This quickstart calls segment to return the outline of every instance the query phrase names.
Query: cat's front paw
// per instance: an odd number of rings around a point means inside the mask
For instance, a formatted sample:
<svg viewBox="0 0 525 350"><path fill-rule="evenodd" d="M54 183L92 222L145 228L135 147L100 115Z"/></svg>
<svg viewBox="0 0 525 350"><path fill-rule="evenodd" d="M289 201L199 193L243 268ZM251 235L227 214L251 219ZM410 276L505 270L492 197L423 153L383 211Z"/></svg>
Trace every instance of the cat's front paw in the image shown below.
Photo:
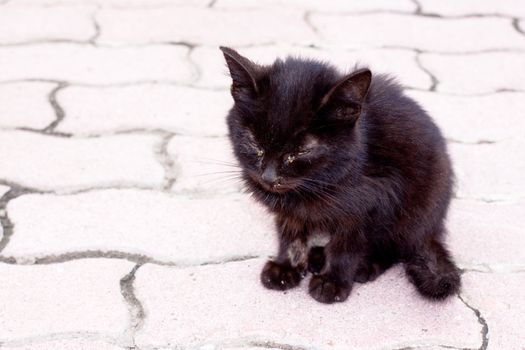
<svg viewBox="0 0 525 350"><path fill-rule="evenodd" d="M312 297L316 300L323 303L329 303L340 302L345 301L348 297L350 293L351 289L351 284L344 284L333 278L328 275L318 275L311 278L309 286L309 292Z"/></svg>
<svg viewBox="0 0 525 350"><path fill-rule="evenodd" d="M276 290L286 290L298 286L303 276L298 270L290 266L276 263L272 261L268 261L265 265L262 271L261 276L261 281L264 286L269 289Z"/></svg>

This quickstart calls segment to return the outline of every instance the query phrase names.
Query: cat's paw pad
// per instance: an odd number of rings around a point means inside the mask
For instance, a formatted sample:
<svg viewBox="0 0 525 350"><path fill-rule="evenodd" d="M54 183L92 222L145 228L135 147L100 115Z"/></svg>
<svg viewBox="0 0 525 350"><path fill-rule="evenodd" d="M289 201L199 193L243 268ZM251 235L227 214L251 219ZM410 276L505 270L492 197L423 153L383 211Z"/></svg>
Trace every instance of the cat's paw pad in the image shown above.
<svg viewBox="0 0 525 350"><path fill-rule="evenodd" d="M310 281L309 288L309 292L312 297L316 300L323 303L329 303L340 302L345 301L348 297L350 293L351 289L351 285L345 285L326 275L320 275L318 276L313 276Z"/></svg>
<svg viewBox="0 0 525 350"><path fill-rule="evenodd" d="M277 263L272 261L268 261L264 267L261 274L261 281L264 286L269 289L278 290L286 290L295 287L299 284L301 280L304 275L300 271L289 266L283 265Z"/></svg>

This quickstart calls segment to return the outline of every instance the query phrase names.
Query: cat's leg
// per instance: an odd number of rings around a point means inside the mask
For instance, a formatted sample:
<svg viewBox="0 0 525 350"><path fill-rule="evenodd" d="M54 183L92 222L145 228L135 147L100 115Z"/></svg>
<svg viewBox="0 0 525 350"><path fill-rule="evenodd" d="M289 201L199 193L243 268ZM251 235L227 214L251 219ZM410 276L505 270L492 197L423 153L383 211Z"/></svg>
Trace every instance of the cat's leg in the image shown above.
<svg viewBox="0 0 525 350"><path fill-rule="evenodd" d="M261 274L261 282L266 288L276 290L286 290L297 286L306 274L308 256L305 235L296 231L291 232L286 225L277 224L281 231L279 239L279 251L276 258L267 262L264 267Z"/></svg>
<svg viewBox="0 0 525 350"><path fill-rule="evenodd" d="M363 283L374 281L378 277L387 270L395 263L399 261L399 257L395 250L389 247L380 251L376 249L369 249L368 253L362 264L358 267L354 277L354 282Z"/></svg>
<svg viewBox="0 0 525 350"><path fill-rule="evenodd" d="M315 246L310 249L308 255L308 271L315 275L320 274L324 267L326 263L326 258L323 246Z"/></svg>
<svg viewBox="0 0 525 350"><path fill-rule="evenodd" d="M393 263L388 263L381 261L376 261L369 259L365 259L365 263L362 264L358 267L354 277L354 282L360 283L364 283L373 281L383 273L389 268L391 267Z"/></svg>
<svg viewBox="0 0 525 350"><path fill-rule="evenodd" d="M460 285L460 274L459 270L454 263L448 251L438 237L436 237L420 245L410 256L406 257L405 267L408 277L422 295L430 299L440 300L458 292Z"/></svg>
<svg viewBox="0 0 525 350"><path fill-rule="evenodd" d="M323 303L328 303L341 302L347 299L351 291L355 274L358 268L362 263L366 253L362 249L363 245L356 241L352 235L347 233L344 233L334 235L324 249L326 262L321 274L312 276L309 286L309 294L316 300Z"/></svg>

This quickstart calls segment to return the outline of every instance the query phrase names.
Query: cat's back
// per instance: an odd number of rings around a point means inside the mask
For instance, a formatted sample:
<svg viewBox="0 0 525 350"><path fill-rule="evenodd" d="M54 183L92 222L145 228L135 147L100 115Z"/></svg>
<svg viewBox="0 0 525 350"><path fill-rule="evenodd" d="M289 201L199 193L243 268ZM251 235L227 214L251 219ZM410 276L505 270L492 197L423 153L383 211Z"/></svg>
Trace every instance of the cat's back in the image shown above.
<svg viewBox="0 0 525 350"><path fill-rule="evenodd" d="M376 75L372 82L365 107L365 113L361 125L366 135L370 165L372 173L385 168L398 170L408 178L425 178L429 181L435 180L443 183L445 187L450 187L452 174L451 165L447 152L446 143L440 130L425 110L415 101L404 93L403 88L392 78L386 75Z"/></svg>

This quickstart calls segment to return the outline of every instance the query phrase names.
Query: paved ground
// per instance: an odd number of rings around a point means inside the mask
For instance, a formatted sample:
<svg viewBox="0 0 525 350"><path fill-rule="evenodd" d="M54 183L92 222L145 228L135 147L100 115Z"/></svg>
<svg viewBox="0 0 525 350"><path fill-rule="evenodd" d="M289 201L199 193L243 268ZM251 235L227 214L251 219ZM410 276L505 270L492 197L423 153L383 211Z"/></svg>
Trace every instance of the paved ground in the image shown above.
<svg viewBox="0 0 525 350"><path fill-rule="evenodd" d="M329 1L299 0L192 0L99 0L3 0L0 6L0 197L0 348L9 350L80 349L114 350L129 349L252 349L470 349L525 350L525 185L525 5L521 0ZM357 61L368 63L374 71L394 72L412 95L430 111L447 136L459 183L449 219L449 244L464 273L461 295L438 305L420 299L400 268L393 268L376 282L356 287L346 303L328 306L319 304L306 295L306 284L285 294L264 290L258 283L258 273L266 257L274 252L273 230L266 213L244 196L220 163L231 159L223 118L231 102L222 57L216 46L227 44L264 63L290 52L325 58L349 68Z"/></svg>

